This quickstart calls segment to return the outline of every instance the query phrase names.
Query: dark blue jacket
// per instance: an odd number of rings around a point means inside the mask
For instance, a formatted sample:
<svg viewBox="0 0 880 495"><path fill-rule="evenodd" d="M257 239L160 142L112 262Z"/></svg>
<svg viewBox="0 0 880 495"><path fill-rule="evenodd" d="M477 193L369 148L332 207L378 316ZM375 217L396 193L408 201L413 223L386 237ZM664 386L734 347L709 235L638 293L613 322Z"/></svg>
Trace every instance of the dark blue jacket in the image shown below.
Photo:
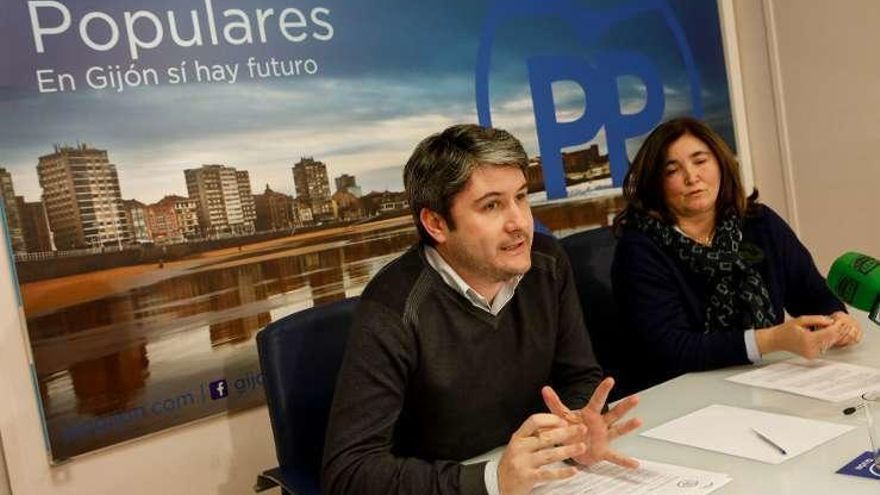
<svg viewBox="0 0 880 495"><path fill-rule="evenodd" d="M644 388L687 372L705 370L749 363L742 331L704 332L706 298L709 291L706 280L689 269L684 263L668 254L643 233L627 227L618 242L612 267L612 284L627 338L621 339L633 345L632 360L624 360L621 378L627 387ZM744 246L750 244L759 248L763 259L754 261L768 288L778 324L784 320L784 310L793 316L809 314L830 314L845 308L827 287L807 250L787 224L771 208L757 204L755 215L746 218L743 226Z"/></svg>

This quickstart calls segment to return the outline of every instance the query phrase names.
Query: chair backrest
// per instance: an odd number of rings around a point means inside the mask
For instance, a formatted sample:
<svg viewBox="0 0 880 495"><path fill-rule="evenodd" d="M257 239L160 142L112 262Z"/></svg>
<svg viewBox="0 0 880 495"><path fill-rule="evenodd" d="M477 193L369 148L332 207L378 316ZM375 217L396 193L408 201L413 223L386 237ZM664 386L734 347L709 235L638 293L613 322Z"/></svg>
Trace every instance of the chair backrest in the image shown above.
<svg viewBox="0 0 880 495"><path fill-rule="evenodd" d="M317 484L320 474L325 432L337 376L344 353L357 299L352 298L311 308L285 317L266 326L256 337L260 363L264 378L264 386L279 464L282 470L294 473L296 477L309 479Z"/></svg>
<svg viewBox="0 0 880 495"><path fill-rule="evenodd" d="M611 268L616 243L616 239L610 227L602 227L566 236L560 241L570 260L574 275L586 326L589 332L595 354L606 373L619 379L622 361L623 345L621 321L612 291ZM614 392L624 392L618 388Z"/></svg>

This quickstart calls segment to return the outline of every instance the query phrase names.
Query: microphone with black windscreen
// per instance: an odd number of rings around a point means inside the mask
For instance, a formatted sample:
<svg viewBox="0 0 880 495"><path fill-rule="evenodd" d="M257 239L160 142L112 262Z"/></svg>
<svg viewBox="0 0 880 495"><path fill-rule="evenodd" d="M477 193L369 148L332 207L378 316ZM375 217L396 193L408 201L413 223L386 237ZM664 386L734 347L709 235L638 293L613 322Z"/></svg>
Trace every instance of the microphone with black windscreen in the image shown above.
<svg viewBox="0 0 880 495"><path fill-rule="evenodd" d="M870 256L854 252L848 252L841 256L833 263L827 278L827 283L830 289L844 302L858 309L868 312L870 320L880 326L880 261Z"/></svg>

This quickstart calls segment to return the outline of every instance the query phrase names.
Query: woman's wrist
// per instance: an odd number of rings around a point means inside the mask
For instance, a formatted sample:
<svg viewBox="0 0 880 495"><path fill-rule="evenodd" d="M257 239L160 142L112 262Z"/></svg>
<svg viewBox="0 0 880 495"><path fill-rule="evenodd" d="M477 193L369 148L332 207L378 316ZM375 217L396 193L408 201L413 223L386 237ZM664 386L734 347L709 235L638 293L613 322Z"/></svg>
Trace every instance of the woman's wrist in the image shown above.
<svg viewBox="0 0 880 495"><path fill-rule="evenodd" d="M762 356L779 350L778 347L776 326L774 326L755 330L755 337L758 350Z"/></svg>

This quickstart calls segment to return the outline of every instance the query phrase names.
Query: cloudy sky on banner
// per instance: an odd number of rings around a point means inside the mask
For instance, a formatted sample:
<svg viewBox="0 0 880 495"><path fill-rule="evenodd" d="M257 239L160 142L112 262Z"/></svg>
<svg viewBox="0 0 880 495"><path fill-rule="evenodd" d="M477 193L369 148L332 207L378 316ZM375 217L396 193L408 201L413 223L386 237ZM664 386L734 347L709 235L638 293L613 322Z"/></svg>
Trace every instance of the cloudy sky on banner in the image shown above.
<svg viewBox="0 0 880 495"><path fill-rule="evenodd" d="M394 1L295 1L171 0L159 1L59 0L70 13L71 25L64 33L43 36L45 54L36 54L27 2L2 1L0 9L0 116L0 166L12 172L16 193L37 201L40 193L35 168L38 157L52 152L52 145L84 142L109 151L111 161L117 165L124 197L152 203L167 194L186 194L182 169L220 162L249 171L254 192L261 192L267 183L276 191L293 192L291 166L304 155L327 162L331 178L345 172L356 175L364 190L401 189L400 168L418 140L454 122L476 122L474 77L479 39L491 3L470 0ZM494 41L490 79L494 124L510 130L524 141L530 154L538 154L525 61L534 54L579 54L587 60L606 49L640 51L654 60L665 84L667 116L688 111L691 104L683 64L669 30L658 13L648 13L625 20L591 46L583 46L576 37L578 27L553 13L505 23ZM729 106L715 2L674 1L699 68L707 116L729 127ZM187 84L99 90L87 87L84 74L88 68L120 65L125 71L133 59L125 28L125 14L147 9L163 22L164 39L157 47L138 49L137 68L155 68L164 82L164 69L186 61L191 73ZM327 35L327 29L310 21L309 13L317 7L329 11L318 17L332 26L332 39L290 42L271 18L265 23L266 43L261 42L254 27L254 42L233 46L223 39L224 9L241 9L256 27L256 9L273 9L276 14L292 6L303 12L308 25L300 31ZM82 17L98 11L117 22L120 31L118 44L107 51L94 51L83 42L78 26ZM246 76L248 58L259 60L315 59L318 74L254 80ZM192 35L191 11L196 11L205 43L209 44L207 5L211 5L220 39L218 46L179 47L170 38L167 11L173 10L182 36ZM41 94L37 89L35 71L48 68L72 73L77 81L76 92ZM191 68L197 59L202 64L239 64L237 83L195 83ZM573 83L555 86L559 118L574 119L584 110L584 92ZM619 79L623 111L639 111L644 91L636 78ZM43 27L60 25L60 10L47 7L39 11ZM101 20L90 23L93 40L106 43L112 33ZM599 12L614 2L562 2L581 5L585 11ZM135 25L144 40L153 34L146 22Z"/></svg>

